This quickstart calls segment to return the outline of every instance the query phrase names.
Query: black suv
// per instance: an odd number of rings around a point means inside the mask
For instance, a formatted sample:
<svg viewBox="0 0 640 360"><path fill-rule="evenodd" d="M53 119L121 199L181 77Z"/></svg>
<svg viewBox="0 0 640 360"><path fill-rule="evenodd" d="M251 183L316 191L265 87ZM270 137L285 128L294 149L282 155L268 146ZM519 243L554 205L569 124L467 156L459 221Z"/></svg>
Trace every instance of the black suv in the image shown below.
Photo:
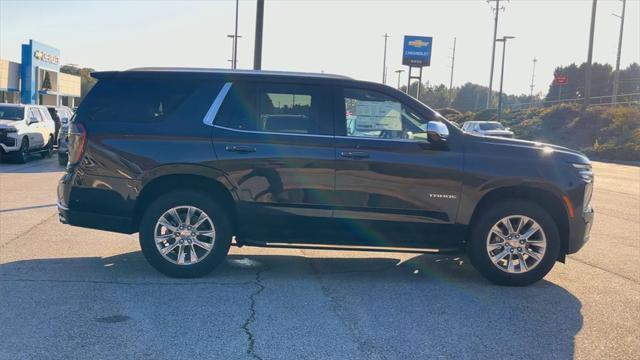
<svg viewBox="0 0 640 360"><path fill-rule="evenodd" d="M76 112L69 130L69 164L58 188L58 209L62 223L124 233L138 233L144 256L159 272L176 277L203 276L223 261L231 245L244 246L427 252L467 251L474 266L493 283L524 286L540 279L568 254L578 251L587 240L594 213L590 205L593 177L589 160L582 154L562 147L510 139L475 136L462 132L435 111L398 90L382 85L333 75L274 72L144 68L120 72L99 72L92 75L99 80Z"/></svg>

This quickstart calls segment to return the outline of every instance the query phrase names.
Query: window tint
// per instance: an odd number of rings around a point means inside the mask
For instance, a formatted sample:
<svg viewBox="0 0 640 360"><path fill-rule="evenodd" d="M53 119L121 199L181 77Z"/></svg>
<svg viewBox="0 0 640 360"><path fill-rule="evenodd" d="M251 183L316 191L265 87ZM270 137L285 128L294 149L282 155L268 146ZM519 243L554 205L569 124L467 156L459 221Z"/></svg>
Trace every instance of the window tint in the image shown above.
<svg viewBox="0 0 640 360"><path fill-rule="evenodd" d="M332 134L332 120L328 98L320 87L282 84L283 85L234 83L216 120L216 125L244 130L301 134Z"/></svg>
<svg viewBox="0 0 640 360"><path fill-rule="evenodd" d="M78 110L78 116L84 120L100 122L150 122L163 120L184 110L195 116L203 117L216 93L211 93L204 97L202 102L188 101L198 90L205 87L205 80L195 79L168 79L126 78L107 78L99 81ZM195 113L190 111L189 106L197 106L199 111Z"/></svg>
<svg viewBox="0 0 640 360"><path fill-rule="evenodd" d="M14 121L22 120L24 117L24 109L23 107L11 106L0 106L0 119L5 120L16 120Z"/></svg>
<svg viewBox="0 0 640 360"><path fill-rule="evenodd" d="M374 91L357 89L344 89L346 136L361 137L369 137L387 139L407 139L426 140L427 121L400 102L385 95Z"/></svg>

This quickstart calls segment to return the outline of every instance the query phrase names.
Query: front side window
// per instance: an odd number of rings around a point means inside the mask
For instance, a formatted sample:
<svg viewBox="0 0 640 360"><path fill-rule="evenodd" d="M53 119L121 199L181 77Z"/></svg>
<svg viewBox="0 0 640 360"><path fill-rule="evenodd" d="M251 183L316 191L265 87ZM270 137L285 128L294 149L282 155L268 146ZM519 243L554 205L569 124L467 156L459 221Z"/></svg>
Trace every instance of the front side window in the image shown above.
<svg viewBox="0 0 640 360"><path fill-rule="evenodd" d="M417 114L405 105L398 101L388 96L378 92L359 89L344 89L346 135L350 137L363 137L389 139L427 140L427 120Z"/></svg>
<svg viewBox="0 0 640 360"><path fill-rule="evenodd" d="M215 122L218 125L235 129L262 132L301 134L328 134L333 131L328 129L331 125L331 118L327 112L327 98L320 88L312 85L287 85L234 83L227 97L219 115Z"/></svg>
<svg viewBox="0 0 640 360"><path fill-rule="evenodd" d="M40 115L39 111L34 108L32 108L29 110L30 118L31 118L35 119L38 122L42 121L41 115Z"/></svg>

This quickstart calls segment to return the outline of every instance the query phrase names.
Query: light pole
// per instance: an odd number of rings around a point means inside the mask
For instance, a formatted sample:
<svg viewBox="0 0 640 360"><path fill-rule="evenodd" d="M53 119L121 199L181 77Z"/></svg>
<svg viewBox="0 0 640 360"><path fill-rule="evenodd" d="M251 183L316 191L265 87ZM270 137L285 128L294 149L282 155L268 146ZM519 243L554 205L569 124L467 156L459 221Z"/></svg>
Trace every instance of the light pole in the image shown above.
<svg viewBox="0 0 640 360"><path fill-rule="evenodd" d="M255 43L254 48L254 70L260 70L262 61L262 50L263 28L264 6L264 0L257 0L256 15Z"/></svg>
<svg viewBox="0 0 640 360"><path fill-rule="evenodd" d="M504 77L504 70L505 62L506 48L507 40L516 38L513 36L505 36L500 39L495 40L498 42L502 42L503 44L503 52L502 57L501 74L499 94L498 105L497 121L499 122L501 118L502 106L503 83Z"/></svg>
<svg viewBox="0 0 640 360"><path fill-rule="evenodd" d="M450 76L449 91L448 98L449 96L448 102L449 106L451 106L452 100L452 86L454 70L455 61L456 41L456 37L454 37L453 47L451 61L451 71Z"/></svg>
<svg viewBox="0 0 640 360"><path fill-rule="evenodd" d="M620 69L621 49L622 45L624 22L625 18L626 0L622 0L622 12L620 16L613 14L614 16L619 17L621 21L620 26L619 40L618 43L616 65L616 69L614 75L613 90L612 97L613 95L612 101L614 104L617 103L617 97L619 89Z"/></svg>
<svg viewBox="0 0 640 360"><path fill-rule="evenodd" d="M233 39L232 43L232 47L231 60L229 60L231 63L231 69L236 69L237 65L237 57L236 59L237 53L236 51L237 47L237 42L238 38L242 38L242 36L231 34L230 34L226 37Z"/></svg>
<svg viewBox="0 0 640 360"><path fill-rule="evenodd" d="M386 33L383 35L384 39L384 51L383 60L382 79L382 83L385 84L386 84L386 60L387 48L387 44L388 38L391 36Z"/></svg>
<svg viewBox="0 0 640 360"><path fill-rule="evenodd" d="M588 55L586 67L585 72L585 79L584 100L582 104L581 112L585 112L590 102L591 94L592 67L593 43L595 27L595 23L597 6L597 0L593 0L592 5L591 20L590 27L589 40Z"/></svg>
<svg viewBox="0 0 640 360"><path fill-rule="evenodd" d="M401 70L397 70L394 72L398 74L397 82L398 80L397 84L397 88L400 89L400 81L401 73L405 71L403 70L399 69Z"/></svg>
<svg viewBox="0 0 640 360"><path fill-rule="evenodd" d="M238 18L239 4L239 0L236 0L235 13L235 26L233 48L233 55L232 59L233 69L237 69L237 56L238 24Z"/></svg>
<svg viewBox="0 0 640 360"><path fill-rule="evenodd" d="M494 25L494 29L492 47L492 52L490 72L490 78L488 91L486 109L490 108L491 104L492 93L493 77L495 58L495 50L497 38L497 33L499 13L500 10L504 10L504 7L500 8L500 0L487 0L488 4L494 1L496 2L495 10Z"/></svg>

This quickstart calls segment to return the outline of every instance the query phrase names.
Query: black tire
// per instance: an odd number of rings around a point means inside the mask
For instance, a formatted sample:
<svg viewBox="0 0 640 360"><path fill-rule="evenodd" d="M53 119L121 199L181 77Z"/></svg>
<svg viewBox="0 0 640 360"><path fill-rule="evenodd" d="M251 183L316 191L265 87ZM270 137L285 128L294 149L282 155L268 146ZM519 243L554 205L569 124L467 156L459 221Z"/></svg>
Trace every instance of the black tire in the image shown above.
<svg viewBox="0 0 640 360"><path fill-rule="evenodd" d="M58 156L58 162L60 166L66 166L68 162L68 156L67 154L63 154L59 153Z"/></svg>
<svg viewBox="0 0 640 360"><path fill-rule="evenodd" d="M20 148L16 154L16 158L17 162L21 164L25 164L28 160L29 148L29 142L27 138L23 137Z"/></svg>
<svg viewBox="0 0 640 360"><path fill-rule="evenodd" d="M214 270L225 258L231 245L232 231L228 215L224 209L216 203L215 199L202 192L187 190L178 190L162 196L149 205L142 217L140 224L139 238L142 251L146 259L156 270L170 277L183 278L191 278L204 276ZM215 240L211 252L201 261L191 265L179 265L171 262L163 257L156 246L154 234L157 220L168 210L179 206L193 206L205 212L212 221L215 228Z"/></svg>
<svg viewBox="0 0 640 360"><path fill-rule="evenodd" d="M468 255L474 267L486 278L495 284L509 286L526 286L541 280L553 267L558 257L560 249L560 238L556 223L546 211L536 204L525 200L516 199L509 201L503 201L491 206L480 213L478 218L473 221L467 246ZM538 223L544 232L547 242L546 250L540 262L531 270L521 273L510 273L503 270L493 263L487 252L487 237L494 224L509 215L525 215Z"/></svg>
<svg viewBox="0 0 640 360"><path fill-rule="evenodd" d="M47 158L51 158L53 153L54 147L53 138L50 136L45 148L41 153L41 155L43 159Z"/></svg>

